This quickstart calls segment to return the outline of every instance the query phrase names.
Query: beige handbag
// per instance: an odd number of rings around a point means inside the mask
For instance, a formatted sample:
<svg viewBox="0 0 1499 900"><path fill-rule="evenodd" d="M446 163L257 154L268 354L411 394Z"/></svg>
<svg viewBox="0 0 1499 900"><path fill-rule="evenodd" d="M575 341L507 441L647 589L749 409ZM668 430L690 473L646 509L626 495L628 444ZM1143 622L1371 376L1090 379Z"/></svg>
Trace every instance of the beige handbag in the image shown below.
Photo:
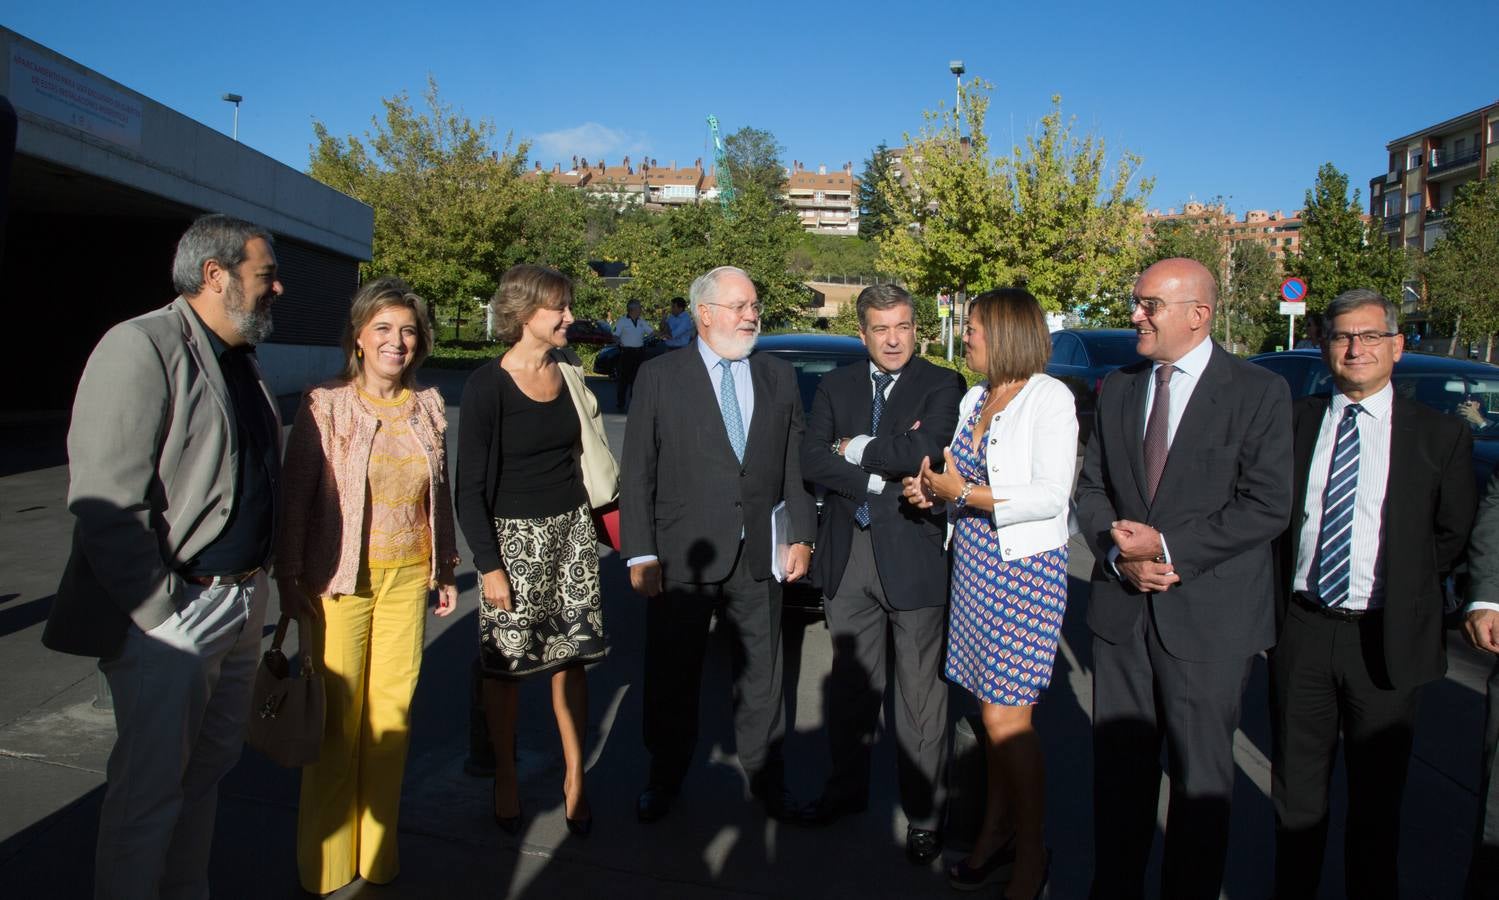
<svg viewBox="0 0 1499 900"><path fill-rule="evenodd" d="M581 369L559 360L564 379L568 386L581 426L580 465L599 541L618 551L620 547L618 496L619 473L618 466L609 448L596 398L588 388Z"/></svg>
<svg viewBox="0 0 1499 900"><path fill-rule="evenodd" d="M283 614L277 624L271 647L263 655L256 673L246 742L279 765L287 767L304 766L318 761L323 737L326 698L322 676L315 670L305 639L308 633L306 622L297 622L302 645L300 653L300 671L294 675L290 670L290 663L281 648L291 617Z"/></svg>

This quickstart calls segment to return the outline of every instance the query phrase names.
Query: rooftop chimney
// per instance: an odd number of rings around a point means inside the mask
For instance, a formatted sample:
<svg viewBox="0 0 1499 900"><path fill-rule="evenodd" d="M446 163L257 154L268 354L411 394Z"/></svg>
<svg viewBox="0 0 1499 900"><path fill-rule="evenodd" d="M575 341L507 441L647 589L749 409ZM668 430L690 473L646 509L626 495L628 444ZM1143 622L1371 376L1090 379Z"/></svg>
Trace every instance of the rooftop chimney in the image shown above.
<svg viewBox="0 0 1499 900"><path fill-rule="evenodd" d="M553 172L555 174L561 174L560 163L554 163Z"/></svg>
<svg viewBox="0 0 1499 900"><path fill-rule="evenodd" d="M572 155L572 163L571 170L577 170L579 166L579 159L577 155Z"/></svg>
<svg viewBox="0 0 1499 900"><path fill-rule="evenodd" d="M827 175L827 168L825 164L821 164L818 168L818 175Z"/></svg>

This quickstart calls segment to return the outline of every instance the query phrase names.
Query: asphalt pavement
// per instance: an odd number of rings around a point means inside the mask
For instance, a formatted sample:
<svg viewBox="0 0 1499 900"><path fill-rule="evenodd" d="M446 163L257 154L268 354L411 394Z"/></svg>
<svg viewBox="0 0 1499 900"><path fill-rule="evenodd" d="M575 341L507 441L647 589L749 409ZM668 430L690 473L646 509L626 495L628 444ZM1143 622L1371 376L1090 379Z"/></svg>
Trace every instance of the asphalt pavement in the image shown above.
<svg viewBox="0 0 1499 900"><path fill-rule="evenodd" d="M460 610L446 619L429 618L400 819L401 876L387 887L356 883L334 895L340 898L512 897L517 898L911 897L952 895L938 865L914 868L902 856L905 826L896 795L894 740L882 730L875 748L875 781L868 811L817 830L771 823L749 799L733 750L727 645L715 640L705 672L699 757L670 816L648 827L634 821L634 802L646 775L639 691L643 637L642 599L630 592L622 562L611 552L602 559L606 623L613 646L607 659L590 670L589 791L596 822L591 839L570 836L563 825L561 757L546 683L524 684L519 735L523 830L516 838L500 833L490 818L488 781L463 774L468 745L469 667L476 653L476 577L460 568ZM93 843L114 725L110 713L94 707L100 683L94 661L44 650L39 638L68 549L71 520L65 508L67 474L56 448L57 422L0 423L0 475L0 898L80 898L90 896ZM1401 897L1446 899L1459 896L1474 821L1487 661L1453 634L1450 674L1425 690L1405 806ZM1047 760L1048 840L1053 850L1052 898L1085 898L1092 870L1090 701L1091 663L1085 616L1091 555L1077 539L1070 549L1070 604L1053 684L1036 713ZM222 787L211 869L213 896L224 898L300 897L294 863L297 776L248 750ZM1273 847L1264 662L1256 663L1235 750L1239 769L1225 899L1268 897ZM829 772L823 697L830 666L829 636L821 620L789 613L784 627L788 781L793 794L811 800ZM1342 897L1341 774L1322 897ZM443 388L453 429L465 373L430 371L426 380ZM605 420L616 454L622 443L625 417L608 413ZM971 697L952 689L953 720L975 711ZM613 387L599 384L604 409L613 409Z"/></svg>

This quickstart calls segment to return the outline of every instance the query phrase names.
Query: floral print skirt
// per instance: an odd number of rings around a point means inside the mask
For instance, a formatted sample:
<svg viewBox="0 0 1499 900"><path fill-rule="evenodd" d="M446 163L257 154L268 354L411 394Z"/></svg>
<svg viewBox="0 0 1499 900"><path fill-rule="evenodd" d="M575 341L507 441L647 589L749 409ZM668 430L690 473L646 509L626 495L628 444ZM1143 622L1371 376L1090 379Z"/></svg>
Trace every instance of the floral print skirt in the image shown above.
<svg viewBox="0 0 1499 900"><path fill-rule="evenodd" d="M514 679L599 660L608 652L603 620L595 526L586 502L572 511L549 517L520 519L500 518L494 520L501 556L512 590L512 610L508 612L480 599L479 620L482 668L487 676Z"/></svg>

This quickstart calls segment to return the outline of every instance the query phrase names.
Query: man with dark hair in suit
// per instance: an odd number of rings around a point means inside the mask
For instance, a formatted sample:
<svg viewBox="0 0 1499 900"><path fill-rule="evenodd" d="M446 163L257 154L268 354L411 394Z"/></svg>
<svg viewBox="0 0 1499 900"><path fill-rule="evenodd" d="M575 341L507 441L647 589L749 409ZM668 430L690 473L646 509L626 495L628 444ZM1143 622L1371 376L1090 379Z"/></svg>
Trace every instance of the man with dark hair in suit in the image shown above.
<svg viewBox="0 0 1499 900"><path fill-rule="evenodd" d="M103 898L205 897L219 783L237 761L243 741L268 594L265 566L269 563L280 460L280 426L273 398L262 378L252 348L271 333L271 306L282 292L269 232L225 215L207 215L193 222L178 243L172 270L178 297L167 306L113 326L93 349L77 390L68 438L70 510L76 519L71 553L42 639L46 647L98 658L114 699L117 740L109 758L95 854L95 896Z"/></svg>
<svg viewBox="0 0 1499 900"><path fill-rule="evenodd" d="M827 597L826 618L833 645L833 662L826 701L833 771L823 795L808 812L810 822L821 824L867 807L871 743L885 694L887 639L893 645L896 694L894 730L900 747L898 771L902 804L908 821L907 854L913 863L928 864L942 850L938 829L943 806L947 688L942 676L947 577L945 510L920 510L901 500L900 479L918 473L923 458L938 460L953 431L966 384L957 373L915 357L915 304L908 293L894 284L864 288L857 300L860 335L869 351L869 363L844 366L824 376L817 389L802 450L803 476L827 489L813 572Z"/></svg>
<svg viewBox="0 0 1499 900"><path fill-rule="evenodd" d="M1499 654L1499 469L1489 479L1479 504L1468 548L1470 596L1465 612L1464 632L1474 647L1491 654ZM1496 751L1499 747L1499 659L1495 659L1487 684L1487 707L1479 792L1479 813L1465 895L1470 900L1499 900L1499 778L1495 778Z"/></svg>
<svg viewBox="0 0 1499 900"><path fill-rule="evenodd" d="M1396 395L1390 376L1403 348L1395 306L1375 291L1359 289L1340 294L1326 309L1323 352L1336 388L1333 394L1303 398L1294 405L1293 519L1278 545L1277 643L1271 654L1272 796L1276 813L1276 900L1316 897L1322 869L1328 821L1328 793L1340 728L1348 780L1345 889L1350 898L1394 898L1400 893L1397 864L1400 813L1421 686L1443 676L1446 667L1442 582L1464 552L1475 509L1470 430L1463 422Z"/></svg>
<svg viewBox="0 0 1499 900"><path fill-rule="evenodd" d="M1197 261L1175 257L1153 264L1137 279L1132 299L1138 351L1147 360L1115 371L1105 382L1076 492L1077 518L1095 556L1087 621L1094 635L1094 787L1096 868L1092 891L1095 898L1140 898L1156 824L1162 738L1166 743L1170 796L1160 895L1178 900L1219 897L1228 842L1234 774L1233 739L1252 659L1273 642L1271 540L1285 529L1290 510L1289 390L1282 378L1225 352L1209 338L1218 295L1213 274Z"/></svg>
<svg viewBox="0 0 1499 900"><path fill-rule="evenodd" d="M784 501L787 514L785 580L794 581L807 574L815 528L815 505L804 485L799 461L804 419L795 373L788 363L766 355L750 356L760 329L760 306L753 283L743 270L723 265L694 280L689 292L698 335L693 345L646 362L639 371L633 410L627 422L620 498L622 543L633 589L648 598L643 692L644 740L651 758L649 780L638 801L637 817L651 823L667 813L691 762L696 743L701 672L710 621L716 610L735 638L734 714L737 752L752 791L773 819L796 820L801 810L784 790L781 748L785 730L781 653L781 586L772 572L772 511Z"/></svg>

